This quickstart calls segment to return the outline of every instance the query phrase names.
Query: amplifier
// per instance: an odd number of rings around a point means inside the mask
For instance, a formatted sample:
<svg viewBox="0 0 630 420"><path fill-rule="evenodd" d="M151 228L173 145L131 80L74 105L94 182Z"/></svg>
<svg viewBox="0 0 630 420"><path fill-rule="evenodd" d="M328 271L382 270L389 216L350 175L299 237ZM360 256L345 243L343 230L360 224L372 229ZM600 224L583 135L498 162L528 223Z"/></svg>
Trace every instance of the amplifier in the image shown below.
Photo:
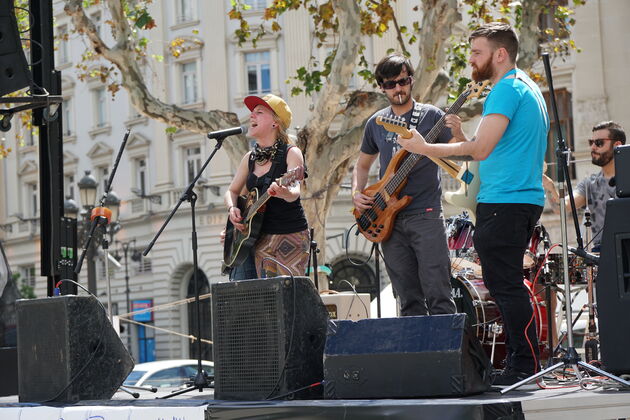
<svg viewBox="0 0 630 420"><path fill-rule="evenodd" d="M630 197L630 145L616 146L614 150L615 168L616 195L620 198L625 197Z"/></svg>
<svg viewBox="0 0 630 420"><path fill-rule="evenodd" d="M352 320L357 321L357 320L370 318L370 293L362 293L356 294L351 292L349 293L321 294L320 296L328 312L329 319Z"/></svg>

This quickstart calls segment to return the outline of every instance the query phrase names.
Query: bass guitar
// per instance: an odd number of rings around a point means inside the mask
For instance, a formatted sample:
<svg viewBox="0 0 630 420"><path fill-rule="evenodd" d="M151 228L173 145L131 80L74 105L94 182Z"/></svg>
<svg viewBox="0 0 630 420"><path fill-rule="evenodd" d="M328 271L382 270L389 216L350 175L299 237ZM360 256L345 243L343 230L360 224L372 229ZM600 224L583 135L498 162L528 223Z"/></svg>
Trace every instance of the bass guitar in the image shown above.
<svg viewBox="0 0 630 420"><path fill-rule="evenodd" d="M247 258L253 247L260 235L266 202L271 198L267 191L261 195L257 187L255 188L246 195L238 197L237 206L241 210L242 222L246 227L243 231L236 229L228 217L226 228L224 247L223 274L226 274L230 269L243 263ZM275 180L278 185L288 187L293 185L304 178L304 166L298 166L288 171L281 177Z"/></svg>
<svg viewBox="0 0 630 420"><path fill-rule="evenodd" d="M409 174L418 161L424 157L423 155L410 153L403 148L392 158L381 180L362 191L363 194L375 198L372 207L362 212L354 208L353 213L356 219L358 230L369 240L373 242L379 242L387 240L391 234L396 216L400 211L410 204L412 197L407 195L399 199L398 195L407 182ZM450 107L424 138L427 143L435 143L444 127L446 115L456 113L468 98L478 97L489 83L489 81L470 82L465 90ZM471 184L478 181L478 176L474 176L464 168L448 159L438 158L429 158L450 175L464 183ZM386 117L378 116L375 122L389 131L395 132L405 138L410 138L412 135L405 122L393 117Z"/></svg>

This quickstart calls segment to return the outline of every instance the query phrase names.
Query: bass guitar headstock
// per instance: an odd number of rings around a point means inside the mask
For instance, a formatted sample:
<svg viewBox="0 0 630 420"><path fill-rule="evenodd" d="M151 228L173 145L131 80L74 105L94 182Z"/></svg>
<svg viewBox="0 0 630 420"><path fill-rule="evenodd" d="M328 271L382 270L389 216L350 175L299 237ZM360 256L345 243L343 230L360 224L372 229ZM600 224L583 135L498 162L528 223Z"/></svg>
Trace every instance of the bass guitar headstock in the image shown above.
<svg viewBox="0 0 630 420"><path fill-rule="evenodd" d="M468 99L473 98L479 97L490 83L489 79L482 81L478 82L470 81L466 86L466 90L462 94L466 94Z"/></svg>
<svg viewBox="0 0 630 420"><path fill-rule="evenodd" d="M375 123L384 127L387 131L394 132L398 134L404 138L412 138L412 133L408 129L407 123L403 120L395 116L390 117L386 116L378 116L375 121Z"/></svg>

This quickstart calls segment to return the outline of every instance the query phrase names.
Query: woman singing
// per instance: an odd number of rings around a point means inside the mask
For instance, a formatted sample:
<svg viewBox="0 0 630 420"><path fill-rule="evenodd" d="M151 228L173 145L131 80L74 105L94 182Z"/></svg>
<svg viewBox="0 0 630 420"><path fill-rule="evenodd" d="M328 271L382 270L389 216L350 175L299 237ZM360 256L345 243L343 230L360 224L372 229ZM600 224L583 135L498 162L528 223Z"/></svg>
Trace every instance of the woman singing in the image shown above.
<svg viewBox="0 0 630 420"><path fill-rule="evenodd" d="M236 205L238 196L245 186L248 192L258 187L259 196L267 190L271 197L265 206L261 234L254 247L255 266L257 274L260 278L263 268L267 277L280 274L290 274L282 267L274 262L277 261L290 269L293 275L304 275L307 262L310 242L307 222L300 201L300 184L296 183L288 188L277 184L275 180L290 170L304 165L304 159L300 149L289 144L289 138L286 131L290 125L292 113L284 100L272 94L263 97L249 96L244 99L245 104L251 112L248 135L256 140L255 148L244 156L240 163L235 176L225 196L225 201L231 222L237 230L244 230L241 211Z"/></svg>

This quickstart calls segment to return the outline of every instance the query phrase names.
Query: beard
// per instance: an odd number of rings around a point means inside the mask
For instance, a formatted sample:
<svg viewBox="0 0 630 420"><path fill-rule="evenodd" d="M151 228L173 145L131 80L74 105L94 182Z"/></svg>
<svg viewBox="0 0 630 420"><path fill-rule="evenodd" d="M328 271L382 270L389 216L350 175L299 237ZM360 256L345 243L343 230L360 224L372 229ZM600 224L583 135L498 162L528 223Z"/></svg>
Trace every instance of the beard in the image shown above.
<svg viewBox="0 0 630 420"><path fill-rule="evenodd" d="M492 68L491 57L479 67L473 66L472 79L476 82L478 82L491 79L494 72Z"/></svg>
<svg viewBox="0 0 630 420"><path fill-rule="evenodd" d="M612 147L611 149L600 153L597 153L591 152L592 162L594 165L602 167L609 163L613 158L613 152Z"/></svg>

